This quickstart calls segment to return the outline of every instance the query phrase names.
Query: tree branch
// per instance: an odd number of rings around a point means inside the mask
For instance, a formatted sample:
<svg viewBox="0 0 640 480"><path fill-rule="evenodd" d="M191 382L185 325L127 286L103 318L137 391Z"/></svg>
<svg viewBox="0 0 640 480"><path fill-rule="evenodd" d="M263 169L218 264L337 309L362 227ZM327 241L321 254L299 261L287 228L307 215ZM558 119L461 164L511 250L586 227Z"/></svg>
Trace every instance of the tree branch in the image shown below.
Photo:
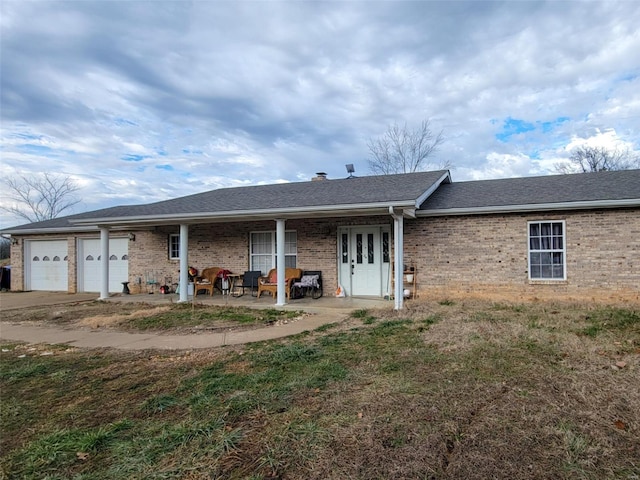
<svg viewBox="0 0 640 480"><path fill-rule="evenodd" d="M6 196L14 205L0 207L4 211L19 218L32 222L42 221L58 217L64 211L74 206L81 201L73 195L80 189L71 177L45 173L40 176L27 176L23 175L7 178L2 181L7 188Z"/></svg>
<svg viewBox="0 0 640 480"><path fill-rule="evenodd" d="M369 164L370 171L375 174L385 174L408 173L436 167L441 169L451 167L450 162L441 162L438 166L429 160L444 141L442 130L435 136L430 128L430 120L424 120L419 127L411 131L405 123L402 127L395 123L389 126L386 132L380 138L370 139L367 143L370 155Z"/></svg>

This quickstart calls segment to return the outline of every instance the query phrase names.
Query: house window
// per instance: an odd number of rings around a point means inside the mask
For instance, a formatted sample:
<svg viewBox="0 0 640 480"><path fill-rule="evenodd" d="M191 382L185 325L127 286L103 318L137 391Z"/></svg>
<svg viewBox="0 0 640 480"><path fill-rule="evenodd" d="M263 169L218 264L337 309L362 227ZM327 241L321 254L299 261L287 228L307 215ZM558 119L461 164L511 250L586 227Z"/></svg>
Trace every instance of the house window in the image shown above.
<svg viewBox="0 0 640 480"><path fill-rule="evenodd" d="M251 270L260 270L264 274L276 266L276 232L254 232L250 234ZM295 231L287 231L285 234L285 267L295 268L297 264L297 235Z"/></svg>
<svg viewBox="0 0 640 480"><path fill-rule="evenodd" d="M180 257L180 238L179 234L169 234L169 259L174 260L178 260Z"/></svg>
<svg viewBox="0 0 640 480"><path fill-rule="evenodd" d="M529 252L529 280L566 280L565 241L565 221L553 221L551 222L528 222Z"/></svg>

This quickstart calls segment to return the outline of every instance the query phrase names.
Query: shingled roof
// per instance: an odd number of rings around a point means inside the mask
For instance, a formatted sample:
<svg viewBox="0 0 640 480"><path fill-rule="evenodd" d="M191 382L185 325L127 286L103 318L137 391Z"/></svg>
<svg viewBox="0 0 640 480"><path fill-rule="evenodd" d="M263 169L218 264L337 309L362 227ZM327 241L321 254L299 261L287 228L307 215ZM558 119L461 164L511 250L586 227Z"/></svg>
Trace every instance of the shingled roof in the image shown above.
<svg viewBox="0 0 640 480"><path fill-rule="evenodd" d="M640 206L640 170L627 170L584 173L579 174L516 178L459 182L443 185L423 203L417 214L421 216L437 216L441 215L543 210L632 206Z"/></svg>
<svg viewBox="0 0 640 480"><path fill-rule="evenodd" d="M449 171L440 171L278 184L219 189L155 203L113 207L5 229L3 233L16 234L95 230L97 225L155 225L185 222L246 221L269 218L305 218L323 216L373 215L387 213L389 206L412 209L418 207L417 216L495 213L525 211L640 206L640 170L486 180L450 183Z"/></svg>
<svg viewBox="0 0 640 480"><path fill-rule="evenodd" d="M86 226L143 223L175 223L179 221L215 221L248 220L277 215L287 218L315 216L386 213L389 206L409 208L417 208L427 195L437 188L440 183L450 181L449 172L442 170L404 174L356 177L343 179L311 181L218 189L169 200L147 204L114 207L6 229L5 233L23 233L27 231L64 229Z"/></svg>

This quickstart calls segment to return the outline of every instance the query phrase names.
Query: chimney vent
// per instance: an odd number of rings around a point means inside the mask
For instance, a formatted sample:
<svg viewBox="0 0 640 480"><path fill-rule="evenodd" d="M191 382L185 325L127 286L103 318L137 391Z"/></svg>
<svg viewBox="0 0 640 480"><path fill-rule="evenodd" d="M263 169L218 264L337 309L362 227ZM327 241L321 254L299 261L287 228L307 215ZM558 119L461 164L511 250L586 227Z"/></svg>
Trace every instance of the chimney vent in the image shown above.
<svg viewBox="0 0 640 480"><path fill-rule="evenodd" d="M316 172L316 177L314 177L313 176L312 181L322 181L327 180L327 174L324 172Z"/></svg>

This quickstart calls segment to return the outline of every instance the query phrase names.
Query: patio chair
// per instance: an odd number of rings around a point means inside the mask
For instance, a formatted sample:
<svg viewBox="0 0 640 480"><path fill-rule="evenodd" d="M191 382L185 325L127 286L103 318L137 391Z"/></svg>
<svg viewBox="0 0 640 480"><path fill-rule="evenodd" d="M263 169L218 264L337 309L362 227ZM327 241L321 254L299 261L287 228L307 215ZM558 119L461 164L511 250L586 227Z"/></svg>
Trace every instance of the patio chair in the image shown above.
<svg viewBox="0 0 640 480"><path fill-rule="evenodd" d="M157 272L153 271L149 271L145 272L145 283L147 288L147 292L150 293L154 293L157 286L158 287L159 287L159 283L158 276Z"/></svg>
<svg viewBox="0 0 640 480"><path fill-rule="evenodd" d="M293 283L293 288L298 290L300 294L298 298L309 295L314 299L317 299L323 296L322 279L321 271L311 271L305 270L300 280Z"/></svg>
<svg viewBox="0 0 640 480"><path fill-rule="evenodd" d="M222 268L216 267L211 267L203 269L200 276L196 277L194 284L194 297L198 296L198 292L203 290L210 293L208 294L213 297L216 282L218 279L218 274Z"/></svg>
<svg viewBox="0 0 640 480"><path fill-rule="evenodd" d="M242 277L242 284L236 287L239 291L241 288L241 292L236 293L238 297L244 295L246 289L250 289L251 296L254 296L254 290L257 291L258 287L258 280L262 275L261 270L255 271L245 271Z"/></svg>
<svg viewBox="0 0 640 480"><path fill-rule="evenodd" d="M271 293L272 297L276 298L277 290L277 269L276 268L270 270L267 276L258 277L258 287L257 298L259 298L264 291ZM293 283L301 278L303 270L295 268L285 268L285 294L287 299L290 299L291 288Z"/></svg>

